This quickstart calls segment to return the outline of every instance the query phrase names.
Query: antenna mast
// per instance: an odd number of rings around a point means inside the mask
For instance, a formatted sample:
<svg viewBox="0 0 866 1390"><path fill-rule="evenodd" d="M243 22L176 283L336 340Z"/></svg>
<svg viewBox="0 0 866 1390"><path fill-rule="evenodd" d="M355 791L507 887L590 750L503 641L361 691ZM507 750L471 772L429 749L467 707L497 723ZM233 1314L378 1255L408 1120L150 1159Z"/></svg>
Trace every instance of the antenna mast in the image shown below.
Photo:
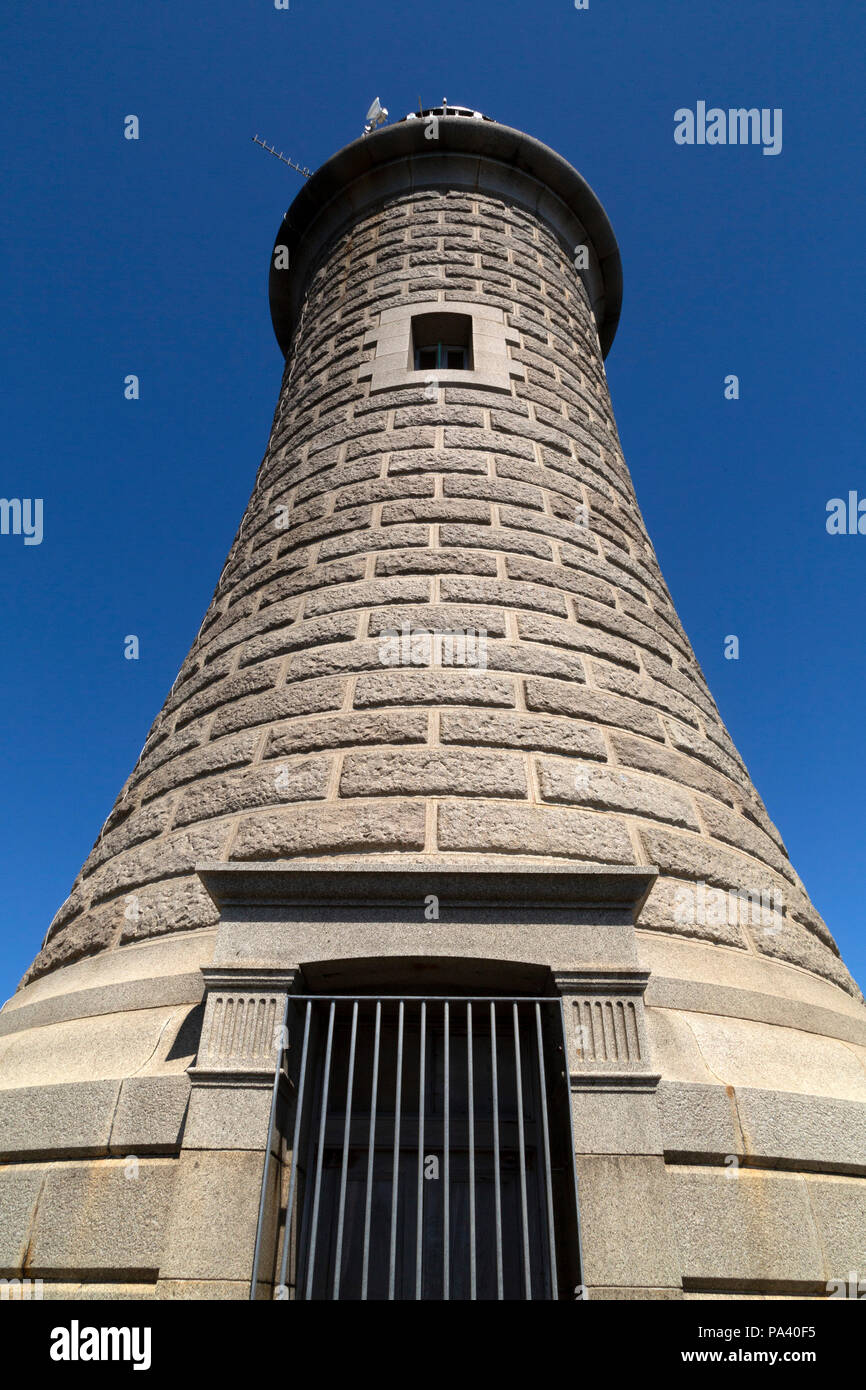
<svg viewBox="0 0 866 1390"><path fill-rule="evenodd" d="M300 166L290 158L286 156L281 152L277 152L273 146L268 145L256 135L252 136L253 142L257 144L267 152L273 155L306 178L312 177L312 172L309 168Z"/></svg>

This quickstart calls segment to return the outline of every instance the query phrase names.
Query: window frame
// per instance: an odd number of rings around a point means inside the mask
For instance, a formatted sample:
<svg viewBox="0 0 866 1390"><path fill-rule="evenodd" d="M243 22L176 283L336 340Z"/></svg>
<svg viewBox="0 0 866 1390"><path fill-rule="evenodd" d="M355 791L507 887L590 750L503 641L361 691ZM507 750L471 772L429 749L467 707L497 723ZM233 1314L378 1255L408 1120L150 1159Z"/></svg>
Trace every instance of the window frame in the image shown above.
<svg viewBox="0 0 866 1390"><path fill-rule="evenodd" d="M526 368L510 358L509 347L520 345L520 335L506 323L504 311L496 305L446 299L409 302L381 311L378 325L367 331L363 345L374 348L374 355L359 371L359 380L370 380L370 393L424 384L424 372L435 375L438 385L458 384L489 389L510 394L512 379L526 380ZM416 369L414 356L413 321L423 315L463 315L471 320L470 366L461 368L433 367Z"/></svg>

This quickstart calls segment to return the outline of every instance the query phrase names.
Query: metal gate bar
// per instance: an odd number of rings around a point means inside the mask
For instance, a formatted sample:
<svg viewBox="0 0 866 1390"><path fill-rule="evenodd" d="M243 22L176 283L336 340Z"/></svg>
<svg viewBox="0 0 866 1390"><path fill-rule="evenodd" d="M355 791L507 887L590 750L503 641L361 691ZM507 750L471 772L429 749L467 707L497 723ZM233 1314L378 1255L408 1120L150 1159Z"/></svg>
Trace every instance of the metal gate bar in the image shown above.
<svg viewBox="0 0 866 1390"><path fill-rule="evenodd" d="M491 1001L490 1008L492 1092L493 1106L494 1179L497 1277L497 1295L499 1300L504 1300L502 1236L500 1157L499 1100L498 1076L496 1052L496 1029L495 1004Z"/></svg>
<svg viewBox="0 0 866 1390"><path fill-rule="evenodd" d="M364 1237L362 1285L362 1299L366 1300L368 1284L371 1212L374 1147L379 1075L379 1057L381 1033L381 1001L377 999L375 1018L375 1037L372 1070L372 1086L365 1202Z"/></svg>
<svg viewBox="0 0 866 1390"><path fill-rule="evenodd" d="M557 997L334 995L290 995L287 1002L274 1079L250 1295L256 1297L263 1263L267 1285L277 1270L263 1248L275 1146L283 1155L282 1245L275 1298L494 1298L560 1298L560 1289L580 1283L580 1234L562 1001ZM287 1093L290 1124L278 1124L281 1099ZM441 1188L428 1187L428 1179L438 1178L441 1153ZM484 1263L479 1266L479 1238L483 1230ZM465 1070L458 1059L466 1042ZM510 1011L511 1029L500 1027ZM416 1181L405 1185L414 1165Z"/></svg>

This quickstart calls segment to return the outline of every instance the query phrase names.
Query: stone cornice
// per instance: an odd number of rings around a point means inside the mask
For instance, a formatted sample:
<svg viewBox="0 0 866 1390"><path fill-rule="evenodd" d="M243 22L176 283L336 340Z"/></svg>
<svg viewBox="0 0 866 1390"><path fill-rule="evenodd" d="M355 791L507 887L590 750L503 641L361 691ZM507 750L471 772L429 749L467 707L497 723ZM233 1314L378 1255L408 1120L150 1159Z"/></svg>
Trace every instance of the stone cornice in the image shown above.
<svg viewBox="0 0 866 1390"><path fill-rule="evenodd" d="M214 863L197 865L197 871L216 906L362 903L366 905L417 904L426 895L433 894L443 903L466 906L518 908L531 907L586 910L593 908L627 911L634 920L642 907L657 876L656 868L597 864L543 864L513 860L492 865L439 854L434 860L401 858L400 862L361 858L337 863L317 860L253 863Z"/></svg>

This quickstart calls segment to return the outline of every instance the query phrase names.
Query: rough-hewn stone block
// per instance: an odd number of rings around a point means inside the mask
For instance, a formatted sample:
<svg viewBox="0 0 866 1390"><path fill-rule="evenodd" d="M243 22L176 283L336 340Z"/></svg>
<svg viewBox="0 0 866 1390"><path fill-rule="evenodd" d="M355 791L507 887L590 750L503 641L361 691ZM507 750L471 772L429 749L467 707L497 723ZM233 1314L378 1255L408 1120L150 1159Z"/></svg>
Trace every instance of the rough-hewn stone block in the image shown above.
<svg viewBox="0 0 866 1390"><path fill-rule="evenodd" d="M160 882L152 883L136 888L130 900L125 897L107 905L103 910L112 920L116 939L120 945L173 931L188 931L213 926L218 920L219 914L197 875L191 874Z"/></svg>
<svg viewBox="0 0 866 1390"><path fill-rule="evenodd" d="M515 689L511 679L461 670L447 670L427 668L417 670L393 669L381 673L360 676L357 681L354 704L358 708L385 705L450 705L454 704L513 707L515 703Z"/></svg>
<svg viewBox="0 0 866 1390"><path fill-rule="evenodd" d="M784 903L784 886L773 871L748 857L720 847L708 840L697 835L685 835L651 827L642 827L641 833L649 862L656 863L662 872L687 879L702 880L711 885L727 889L742 889L760 893L763 888L768 894L775 890L780 900Z"/></svg>
<svg viewBox="0 0 866 1390"><path fill-rule="evenodd" d="M319 558L325 560L341 556L378 550L414 546L423 546L429 543L430 525L405 524L378 528L373 527L344 536L329 539L322 544L319 551Z"/></svg>
<svg viewBox="0 0 866 1390"><path fill-rule="evenodd" d="M401 525L419 522L473 522L479 524L490 524L490 504L461 499L419 499L387 503L382 510L382 526Z"/></svg>
<svg viewBox="0 0 866 1390"><path fill-rule="evenodd" d="M216 682L199 695L182 706L178 715L176 728L181 728L206 713L272 687L275 683L279 667L277 662L262 661L257 666Z"/></svg>
<svg viewBox="0 0 866 1390"><path fill-rule="evenodd" d="M749 820L732 812L714 800L699 797L696 803L710 835L722 840L771 865L788 879L794 879L794 872L786 856L782 855L773 841Z"/></svg>
<svg viewBox="0 0 866 1390"><path fill-rule="evenodd" d="M271 733L265 751L265 758L277 758L295 753L311 752L321 749L426 742L429 716L423 711L382 710L371 714L355 713L346 717L305 720Z"/></svg>
<svg viewBox="0 0 866 1390"><path fill-rule="evenodd" d="M640 913L637 924L640 928L659 931L748 950L748 942L740 923L741 912L739 902L699 897L694 883L666 877L661 873L654 883L647 900Z"/></svg>
<svg viewBox="0 0 866 1390"><path fill-rule="evenodd" d="M698 823L693 809L686 796L668 787L661 779L637 776L610 768L602 768L582 763L563 763L540 758L537 764L542 797L547 801L618 811L659 820L697 830Z"/></svg>
<svg viewBox="0 0 866 1390"><path fill-rule="evenodd" d="M342 488L335 496L335 508L339 509L361 503L372 503L419 497L431 498L434 493L434 481L432 477L418 476L412 477L377 478L371 481L359 482L351 486Z"/></svg>
<svg viewBox="0 0 866 1390"><path fill-rule="evenodd" d="M259 737L255 731L245 731L235 736L210 743L192 753L173 760L150 777L142 790L143 799L148 799L212 773L249 764L252 760Z"/></svg>
<svg viewBox="0 0 866 1390"><path fill-rule="evenodd" d="M781 920L775 920L768 926L749 927L749 932L756 947L761 954L790 962L825 977L856 998L860 998L860 991L839 956L815 936L814 932L787 916ZM781 888L778 897L784 899L784 888Z"/></svg>
<svg viewBox="0 0 866 1390"><path fill-rule="evenodd" d="M23 978L21 984L25 984L56 967L98 952L111 945L116 936L117 923L104 913L86 912L51 934L46 943Z"/></svg>
<svg viewBox="0 0 866 1390"><path fill-rule="evenodd" d="M98 902L134 887L190 870L198 861L218 858L227 832L226 825L216 825L176 832L142 847L118 856L96 871L90 882L93 902Z"/></svg>
<svg viewBox="0 0 866 1390"><path fill-rule="evenodd" d="M273 691L251 700L240 701L221 711L214 722L212 736L217 738L240 729L275 723L298 716L338 709L344 700L345 680L341 678L304 679L302 683Z"/></svg>
<svg viewBox="0 0 866 1390"><path fill-rule="evenodd" d="M440 717L440 736L441 742L543 751L605 760L606 755L603 739L596 728L575 724L569 720L474 710L470 712L443 712Z"/></svg>
<svg viewBox="0 0 866 1390"><path fill-rule="evenodd" d="M345 756L340 784L341 795L349 797L383 794L525 798L527 794L525 765L520 757L499 752L471 752L464 749L403 749L398 752L350 753Z"/></svg>
<svg viewBox="0 0 866 1390"><path fill-rule="evenodd" d="M611 735L612 745L618 760L626 766L637 768L666 777L672 782L689 786L708 793L732 806L737 804L733 786L724 778L700 762L674 752L666 746L615 733Z"/></svg>
<svg viewBox="0 0 866 1390"><path fill-rule="evenodd" d="M543 495L539 488L503 479L449 476L444 481L444 492L446 497L476 498L494 502L515 504L539 510L543 509Z"/></svg>
<svg viewBox="0 0 866 1390"><path fill-rule="evenodd" d="M655 714L638 703L580 686L567 685L561 682L531 679L526 682L526 702L528 708L542 712L570 716L622 728L661 740L663 736L660 721Z"/></svg>
<svg viewBox="0 0 866 1390"><path fill-rule="evenodd" d="M376 575L413 574L465 574L495 577L497 573L497 562L494 554L448 549L439 550L396 551L378 555L376 559Z"/></svg>
<svg viewBox="0 0 866 1390"><path fill-rule="evenodd" d="M310 618L316 615L335 612L339 610L372 607L376 607L382 604L424 602L430 598L430 580L414 578L391 578L338 586L309 596L305 602L304 617Z"/></svg>
<svg viewBox="0 0 866 1390"><path fill-rule="evenodd" d="M505 553L514 552L549 560L552 554L550 545L544 540L534 536L492 527L485 528L462 525L442 525L440 529L440 545L444 547L487 548Z"/></svg>
<svg viewBox="0 0 866 1390"><path fill-rule="evenodd" d="M182 826L216 817L287 802L320 800L326 797L331 767L331 758L323 757L300 762L292 760L280 765L271 764L249 768L242 772L206 779L185 796L175 818L175 826Z"/></svg>
<svg viewBox="0 0 866 1390"><path fill-rule="evenodd" d="M369 615L368 630L371 637L390 632L402 633L405 626L413 632L426 633L456 634L470 632L483 633L490 638L504 638L506 631L505 614L500 610L487 607L473 607L448 603L440 603L414 607L396 606Z"/></svg>
<svg viewBox="0 0 866 1390"><path fill-rule="evenodd" d="M629 670L625 670L618 666L609 666L602 662L594 662L593 667L594 684L601 688L643 702L668 713L675 713L678 718L696 727L699 716L698 709L669 688Z"/></svg>
<svg viewBox="0 0 866 1390"><path fill-rule="evenodd" d="M440 803L438 814L438 842L440 850L446 850L538 855L631 864L636 862L627 831L621 821L608 816L569 809L476 802L467 804Z"/></svg>
<svg viewBox="0 0 866 1390"><path fill-rule="evenodd" d="M423 804L395 800L358 803L317 804L260 815L241 822L232 851L232 858L240 860L263 860L313 854L342 854L372 851L419 850L424 847L425 821Z"/></svg>
<svg viewBox="0 0 866 1390"><path fill-rule="evenodd" d="M534 584L479 578L467 578L446 576L441 580L440 593L443 600L450 601L500 605L513 609L526 609L550 613L561 618L568 617L568 610L564 597L550 589Z"/></svg>
<svg viewBox="0 0 866 1390"><path fill-rule="evenodd" d="M288 627L282 627L247 642L241 652L241 666L248 666L274 656L318 646L325 646L339 642L352 641L358 634L358 615L350 612L333 614L305 622L300 621Z"/></svg>
<svg viewBox="0 0 866 1390"><path fill-rule="evenodd" d="M574 652L552 649L535 644L521 643L506 644L497 642L488 642L486 649L486 663L490 670L509 670L517 673L580 682L585 681L585 672L581 657Z"/></svg>
<svg viewBox="0 0 866 1390"><path fill-rule="evenodd" d="M506 562L506 568L509 579L547 586L567 593L591 598L602 604L613 605L614 596L610 586L584 571L576 572L538 560L508 555Z"/></svg>
<svg viewBox="0 0 866 1390"><path fill-rule="evenodd" d="M389 476L420 472L427 473L442 473L449 472L486 474L488 465L486 454L482 452L474 453L449 449L437 451L414 450L407 452L394 452L390 454L388 469Z"/></svg>
<svg viewBox="0 0 866 1390"><path fill-rule="evenodd" d="M591 628L587 628L571 623L566 624L544 616L519 613L517 617L518 633L523 640L567 647L618 662L636 669L638 665L638 657L632 645Z"/></svg>

